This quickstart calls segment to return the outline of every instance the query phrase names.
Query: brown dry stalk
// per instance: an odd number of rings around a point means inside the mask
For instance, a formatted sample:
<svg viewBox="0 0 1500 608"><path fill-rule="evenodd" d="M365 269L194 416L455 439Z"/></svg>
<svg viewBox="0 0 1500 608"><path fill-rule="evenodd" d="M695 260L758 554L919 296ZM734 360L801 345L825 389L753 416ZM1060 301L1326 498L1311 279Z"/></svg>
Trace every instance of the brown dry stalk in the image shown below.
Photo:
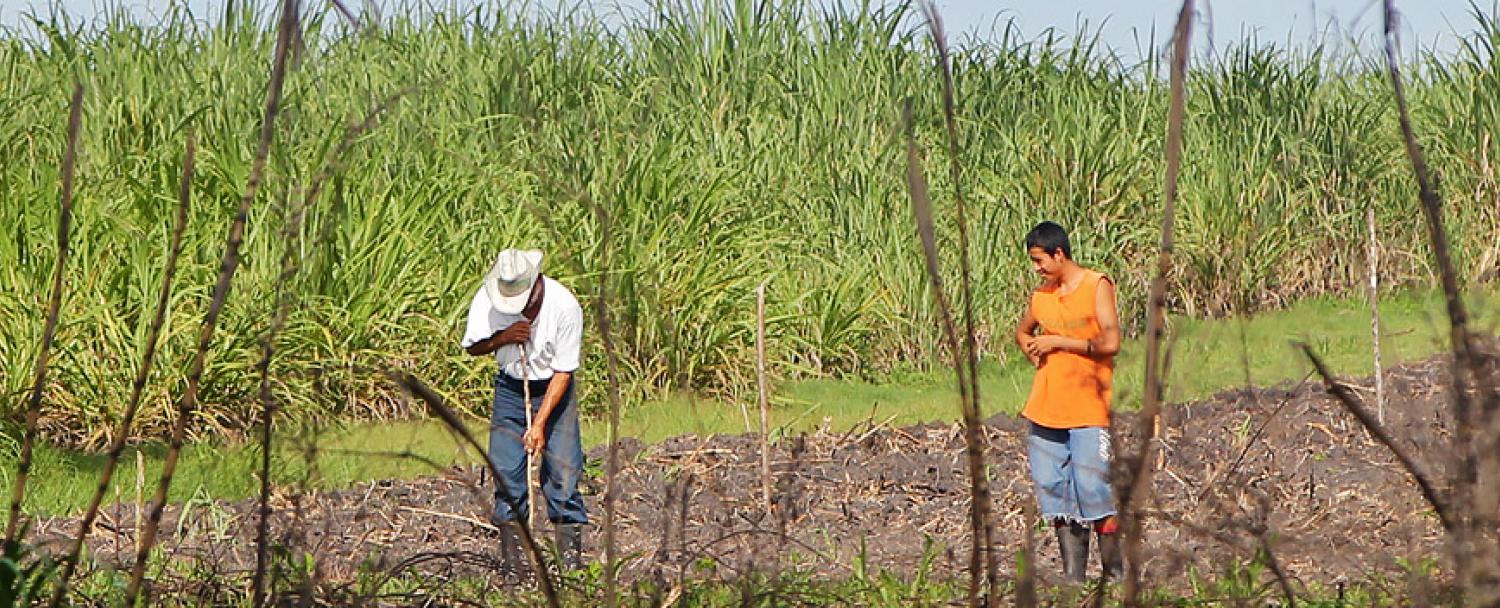
<svg viewBox="0 0 1500 608"><path fill-rule="evenodd" d="M487 451L474 437L465 426L456 412L446 405L445 400L419 379L408 373L386 372L389 377L408 392L425 402L430 410L454 433L474 450L481 457L501 494L513 511L519 512L522 505L518 499L509 495L505 487L499 480L503 478L494 461L488 457ZM551 608L560 607L555 585L548 570L543 552L536 540L532 531L523 518L515 520L516 527L529 556L542 592Z"/></svg>
<svg viewBox="0 0 1500 608"><path fill-rule="evenodd" d="M1273 551L1270 535L1263 530L1257 535L1260 545L1260 549L1263 554L1266 565L1270 569L1289 608L1295 608L1297 604L1295 593L1291 586L1288 575Z"/></svg>
<svg viewBox="0 0 1500 608"><path fill-rule="evenodd" d="M331 3L336 10L355 30L360 30L364 28L358 16L352 10L348 8L342 0L331 0Z"/></svg>
<svg viewBox="0 0 1500 608"><path fill-rule="evenodd" d="M954 192L960 268L960 289L964 319L964 364L968 367L969 398L975 415L972 420L966 417L964 426L982 437L978 425L981 400L978 376L978 354L973 303L972 277L965 196L962 187L959 138L957 128L957 106L950 54L940 16L933 1L929 0L921 6L927 17L931 34L938 53L938 65L942 80L943 113L946 131L951 179ZM999 575L999 554L994 549L993 524L987 516L984 521L983 552L987 558L986 567L989 604L996 604L1001 594ZM987 482L973 498L987 506L991 504ZM978 447L979 468L983 468L983 442ZM1022 576L1031 576L1031 570L1024 570Z"/></svg>
<svg viewBox="0 0 1500 608"><path fill-rule="evenodd" d="M990 510L987 473L984 467L983 438L977 405L974 401L969 374L970 369L965 363L950 305L943 286L927 182L922 172L920 155L915 140L911 105L908 100L903 112L906 131L907 180L923 251L930 288L939 310L945 337L954 359L953 365L959 385L971 491L970 521L972 537L968 602L971 607L979 605L981 576L987 563L982 557L990 548L986 542Z"/></svg>
<svg viewBox="0 0 1500 608"><path fill-rule="evenodd" d="M1338 399L1353 416L1383 445L1393 453L1406 471L1411 475L1429 504L1433 507L1445 530L1451 534L1455 532L1459 523L1448 495L1437 488L1430 476L1403 446L1395 440L1379 421L1364 405L1358 396L1344 384L1337 382L1322 360L1316 355L1310 346L1299 342L1297 346L1304 353L1321 377L1329 393Z"/></svg>
<svg viewBox="0 0 1500 608"><path fill-rule="evenodd" d="M1022 500L1022 507L1022 553L1018 561L1016 588L1016 605L1022 607L1038 606L1035 571L1036 569L1035 530L1031 523L1038 521L1037 507L1031 500Z"/></svg>
<svg viewBox="0 0 1500 608"><path fill-rule="evenodd" d="M125 597L125 605L135 605L140 594L149 555L154 545L170 487L185 438L187 425L192 418L210 344L240 260L239 250L242 243L250 209L261 183L275 127L286 72L288 48L297 25L297 0L284 0L273 57L266 104L256 153L243 197L230 226L224 254L210 304L202 325L185 392L179 402L160 481L146 521L138 536L140 543Z"/></svg>
<svg viewBox="0 0 1500 608"><path fill-rule="evenodd" d="M41 346L36 363L33 383L27 402L24 431L5 536L6 543L17 540L20 535L20 525L25 488L32 464L33 448L38 432L38 425L51 349L55 336L60 311L65 263L69 252L69 240L73 207L74 181L78 138L81 124L83 85L75 84L70 103L65 151L62 163L60 210L57 238L58 251Z"/></svg>
<svg viewBox="0 0 1500 608"><path fill-rule="evenodd" d="M619 456L619 419L623 404L620 377L618 352L615 346L609 309L609 285L613 243L613 217L584 189L570 188L553 180L538 167L535 174L544 182L560 191L567 192L577 201L593 211L599 226L600 266L598 292L592 303L606 360L605 371L609 409L605 480L603 545L606 606L613 608L618 604L617 576L618 572L616 539L618 524L618 474L620 469ZM540 219L554 239L565 240L552 220L550 207L526 205ZM581 275L589 275L577 256L568 256L575 272Z"/></svg>
<svg viewBox="0 0 1500 608"><path fill-rule="evenodd" d="M1486 377L1484 358L1477 353L1455 267L1451 257L1442 215L1442 201L1434 176L1430 173L1411 121L1397 54L1397 15L1393 0L1384 0L1384 42L1387 67L1396 103L1403 142L1419 188L1420 206L1427 223L1429 240L1438 267L1450 323L1450 339L1453 356L1453 417L1455 422L1454 447L1459 459L1452 490L1450 539L1453 545L1457 578L1461 592L1478 592L1480 586L1500 587L1494 583L1480 583L1484 578L1500 579L1493 575L1494 556L1482 556L1481 545L1495 545L1492 520L1496 506L1476 490L1481 468L1487 472L1485 484L1498 484L1500 480L1487 478L1500 473L1500 456L1494 448L1495 434L1492 421L1500 415L1500 387ZM1470 599L1477 602L1500 601L1500 589L1493 589L1494 598L1475 597ZM1471 389L1477 393L1478 412L1469 394ZM1476 441L1475 426L1480 425L1481 435ZM1490 573L1484 576L1470 576L1478 572ZM1483 454L1484 462L1479 463L1478 454Z"/></svg>
<svg viewBox="0 0 1500 608"><path fill-rule="evenodd" d="M1397 14L1392 0L1385 0L1384 7L1386 62L1394 93L1403 140L1419 189L1420 206L1427 223L1429 240L1438 269L1450 322L1450 337L1454 358L1454 402L1458 447L1465 461L1460 470L1458 492L1462 497L1473 480L1468 473L1473 470L1472 454L1469 450L1473 427L1470 415L1471 405L1466 389L1469 384L1464 374L1474 370L1471 337L1468 330L1468 315L1458 283L1458 276L1452 261L1442 215L1442 201L1435 187L1420 144L1417 140L1409 115L1403 82L1400 74L1396 43Z"/></svg>
<svg viewBox="0 0 1500 608"><path fill-rule="evenodd" d="M86 538L91 530L122 454L154 363L157 345L170 299L171 287L183 245L183 237L187 225L196 149L194 136L190 134L186 141L179 187L178 205L161 285L152 319L146 335L142 360L132 384L131 393L108 451L99 483L79 525L78 534L61 566L61 571L49 603L54 608L61 605L66 596L69 582L81 557Z"/></svg>
<svg viewBox="0 0 1500 608"><path fill-rule="evenodd" d="M610 409L609 413L604 506L604 566L606 605L612 608L618 604L616 540L618 521L619 428L619 417L623 407L618 352L615 346L609 309L609 287L613 242L613 220L609 212L590 195L587 188L573 188L556 180L539 164L532 166L532 173L544 184L568 195L594 213L600 229L600 248L599 293L592 303L606 359L606 379ZM567 243L572 239L565 238L551 216L552 207L523 202L524 207L540 220L549 234L558 242ZM540 139L534 107L520 114L525 117L528 130ZM579 276L589 274L577 256L566 256ZM458 155L475 168L482 165L475 159Z"/></svg>
<svg viewBox="0 0 1500 608"><path fill-rule="evenodd" d="M1180 169L1182 134L1185 111L1185 82L1194 0L1184 0L1176 22L1170 77L1170 101L1165 151L1165 177L1162 228L1156 274L1152 280L1147 308L1147 327L1145 365L1145 386L1138 421L1139 446L1135 453L1138 459L1129 485L1122 488L1119 498L1126 558L1125 605L1139 605L1142 546L1144 528L1139 508L1149 492L1152 474L1151 455L1163 398L1163 361L1161 346L1165 323L1166 285L1171 266L1173 221Z"/></svg>
<svg viewBox="0 0 1500 608"><path fill-rule="evenodd" d="M617 605L616 570L617 482L619 468L619 455L618 434L621 403L617 353L614 346L608 305L611 255L612 251L612 225L608 214L600 205L592 205L599 225L600 233L600 262L602 270L599 281L598 294L593 302L596 319L606 359L606 379L610 407L608 425L608 440L604 504L604 567L606 607L613 608Z"/></svg>
<svg viewBox="0 0 1500 608"><path fill-rule="evenodd" d="M256 366L259 377L258 398L262 405L260 489L256 546L256 566L252 579L253 608L264 605L265 594L264 582L269 560L269 531L271 483L270 477L273 423L275 408L270 372L275 352L275 341L290 315L292 291L287 287L301 268L294 244L301 232L308 209L320 198L324 186L337 170L344 155L360 136L374 126L382 114L411 89L405 89L387 98L366 114L362 121L348 125L338 144L325 160L306 192L295 204L288 216L282 232L284 247L280 260L280 271L276 280L271 324L260 340L261 357Z"/></svg>

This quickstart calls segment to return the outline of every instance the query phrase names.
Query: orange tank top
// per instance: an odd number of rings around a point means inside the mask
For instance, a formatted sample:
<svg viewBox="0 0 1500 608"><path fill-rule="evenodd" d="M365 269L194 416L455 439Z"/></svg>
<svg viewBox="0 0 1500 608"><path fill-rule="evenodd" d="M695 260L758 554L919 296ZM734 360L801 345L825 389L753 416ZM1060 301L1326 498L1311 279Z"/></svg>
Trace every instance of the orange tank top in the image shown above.
<svg viewBox="0 0 1500 608"><path fill-rule="evenodd" d="M1055 351L1043 357L1022 416L1041 426L1061 429L1109 425L1114 357L1087 356L1067 351ZM1102 331L1095 311L1099 281L1108 279L1096 271L1086 270L1085 278L1072 293L1060 296L1053 287L1039 289L1033 293L1030 304L1032 313L1039 323L1042 335L1058 335L1071 338L1096 339Z"/></svg>

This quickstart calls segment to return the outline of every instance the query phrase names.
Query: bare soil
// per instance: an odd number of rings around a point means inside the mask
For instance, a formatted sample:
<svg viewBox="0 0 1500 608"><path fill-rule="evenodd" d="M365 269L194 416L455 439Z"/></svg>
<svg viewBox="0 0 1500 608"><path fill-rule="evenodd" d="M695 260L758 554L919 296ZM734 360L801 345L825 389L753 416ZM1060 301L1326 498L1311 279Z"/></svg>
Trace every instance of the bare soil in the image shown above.
<svg viewBox="0 0 1500 608"><path fill-rule="evenodd" d="M969 494L959 425L933 423L899 429L871 423L843 432L820 432L781 440L771 446L772 506L761 501L760 444L756 435L676 437L654 446L622 440L618 538L624 580L731 577L750 571L793 568L845 579L859 558L870 571L885 569L908 577L921 568L933 576L966 576L969 552ZM1172 406L1164 419L1147 534L1145 572L1152 584L1186 589L1193 571L1208 577L1249 561L1274 562L1295 590L1335 588L1341 583L1407 586L1405 564L1439 559L1443 552L1440 525L1408 475L1312 377L1300 384L1224 392L1210 399ZM272 537L288 551L316 555L316 579L324 588L350 587L363 570L444 582L467 576L499 585L497 543L487 531L488 493L478 467L453 467L427 478L376 482L340 491L303 494L285 487L277 495ZM161 547L175 565L162 584L192 585L207 598L240 594L254 563L255 504L248 500L171 506L166 513ZM1027 515L1033 500L1024 457L1025 421L997 415L986 422L998 549L1006 568L1012 568L1030 527L1037 544L1042 582L1056 581L1057 549L1051 531ZM1386 426L1440 479L1446 479L1444 448L1450 431L1448 363L1441 357L1389 370ZM131 559L136 514L133 504L108 506L90 542L95 567L118 567ZM601 553L603 447L589 452L588 502L594 522L584 542L592 560ZM77 520L62 518L38 522L35 538L60 550ZM1123 412L1114 423L1128 444L1138 418ZM1350 384L1374 408L1369 379Z"/></svg>

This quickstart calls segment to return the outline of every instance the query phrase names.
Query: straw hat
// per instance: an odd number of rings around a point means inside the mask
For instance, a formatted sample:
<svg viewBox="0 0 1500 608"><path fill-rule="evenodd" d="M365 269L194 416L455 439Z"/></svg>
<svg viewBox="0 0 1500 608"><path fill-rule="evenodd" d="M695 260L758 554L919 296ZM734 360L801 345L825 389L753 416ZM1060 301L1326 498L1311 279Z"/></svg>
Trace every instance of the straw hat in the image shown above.
<svg viewBox="0 0 1500 608"><path fill-rule="evenodd" d="M484 279L483 287L492 304L499 312L507 314L520 314L527 303L531 289L538 276L543 258L543 252L538 250L507 249L499 253L494 263Z"/></svg>

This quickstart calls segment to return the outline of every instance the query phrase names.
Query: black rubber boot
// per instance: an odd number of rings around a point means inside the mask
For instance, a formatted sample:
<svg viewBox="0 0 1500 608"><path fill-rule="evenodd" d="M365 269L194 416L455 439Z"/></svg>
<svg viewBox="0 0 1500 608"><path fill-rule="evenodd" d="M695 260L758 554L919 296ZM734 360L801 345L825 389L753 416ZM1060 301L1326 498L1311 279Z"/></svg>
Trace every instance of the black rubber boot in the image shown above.
<svg viewBox="0 0 1500 608"><path fill-rule="evenodd" d="M563 571L574 571L582 568L582 524L566 524L560 523L555 525L555 538L560 560L560 564Z"/></svg>
<svg viewBox="0 0 1500 608"><path fill-rule="evenodd" d="M1086 526L1071 522L1054 525L1057 535L1059 544L1064 577L1068 583L1079 583L1086 582L1091 530Z"/></svg>
<svg viewBox="0 0 1500 608"><path fill-rule="evenodd" d="M501 563L501 578L508 580L518 580L521 572L521 564L524 559L521 553L521 542L516 522L496 522L494 526L498 529L494 536L498 537Z"/></svg>
<svg viewBox="0 0 1500 608"><path fill-rule="evenodd" d="M1118 533L1105 534L1096 532L1097 536L1103 577L1108 580L1120 580L1123 575L1123 560Z"/></svg>

